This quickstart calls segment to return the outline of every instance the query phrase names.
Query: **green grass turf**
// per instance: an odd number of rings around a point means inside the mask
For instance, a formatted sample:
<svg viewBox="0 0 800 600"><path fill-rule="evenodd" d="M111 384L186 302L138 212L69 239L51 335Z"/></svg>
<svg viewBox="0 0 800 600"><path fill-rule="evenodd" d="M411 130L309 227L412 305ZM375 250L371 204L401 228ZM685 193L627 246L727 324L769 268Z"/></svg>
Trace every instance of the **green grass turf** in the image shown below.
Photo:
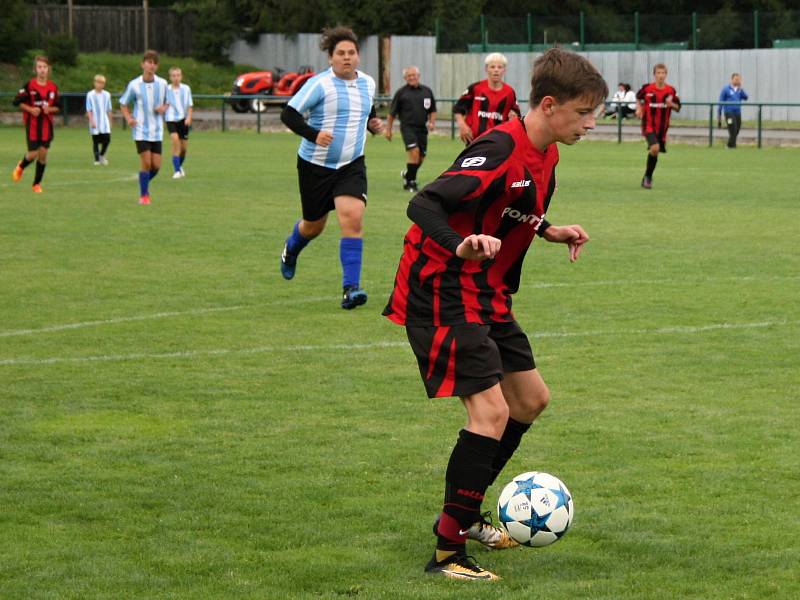
<svg viewBox="0 0 800 600"><path fill-rule="evenodd" d="M555 546L497 553L471 548L479 561L505 578L493 587L427 578L421 570L432 549L430 524L441 503L444 468L464 416L458 400L427 400L403 331L380 316L402 248L408 195L398 188L403 146L372 138L367 149L370 183L363 280L371 300L352 313L339 309L338 233L335 224L303 253L295 280L285 283L277 270L281 244L298 212L294 135L200 132L192 136L185 180L172 181L168 163L152 185L152 206L137 206L137 158L127 133L114 132L107 168L92 166L88 134L79 130L58 130L41 196L31 194L32 167L17 186L7 176L24 149L22 129L0 128L0 265L0 596L7 598L260 598L360 596L370 598L800 598L798 378L800 196L795 179L799 150L670 146L649 192L638 187L645 161L644 144L585 143L563 148L558 187L548 218L555 223L582 223L592 238L578 264L569 264L565 247L538 242L529 254L515 304L517 319L531 335L541 372L552 389L552 402L486 499L491 508L504 481L525 470L545 470L563 478L575 497L575 527ZM461 147L458 142L434 137L420 180L427 181L446 167Z"/></svg>

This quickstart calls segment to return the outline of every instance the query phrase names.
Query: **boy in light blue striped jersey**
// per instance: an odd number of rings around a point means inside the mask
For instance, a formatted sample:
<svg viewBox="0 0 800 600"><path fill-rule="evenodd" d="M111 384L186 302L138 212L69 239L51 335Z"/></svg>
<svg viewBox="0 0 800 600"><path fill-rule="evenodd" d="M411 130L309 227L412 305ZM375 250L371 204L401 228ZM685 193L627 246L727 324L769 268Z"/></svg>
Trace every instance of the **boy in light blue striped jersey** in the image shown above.
<svg viewBox="0 0 800 600"><path fill-rule="evenodd" d="M159 60L158 53L152 49L144 53L141 65L143 74L129 82L128 86L120 99L121 112L132 131L133 136L140 159L139 183L140 187L140 204L150 205L149 183L158 173L161 165L164 113L168 107L166 100L167 82L155 74L158 68ZM133 116L129 107L133 103Z"/></svg>
<svg viewBox="0 0 800 600"><path fill-rule="evenodd" d="M191 88L182 82L182 70L175 66L169 69L170 84L167 89L166 100L168 106L165 116L167 128L170 135L174 172L173 179L178 179L185 176L183 165L187 153L189 134L192 122L193 104Z"/></svg>
<svg viewBox="0 0 800 600"><path fill-rule="evenodd" d="M94 165L109 165L105 156L110 143L112 109L111 96L105 89L106 79L101 73L94 76L94 89L88 92L86 96L86 114L93 143Z"/></svg>

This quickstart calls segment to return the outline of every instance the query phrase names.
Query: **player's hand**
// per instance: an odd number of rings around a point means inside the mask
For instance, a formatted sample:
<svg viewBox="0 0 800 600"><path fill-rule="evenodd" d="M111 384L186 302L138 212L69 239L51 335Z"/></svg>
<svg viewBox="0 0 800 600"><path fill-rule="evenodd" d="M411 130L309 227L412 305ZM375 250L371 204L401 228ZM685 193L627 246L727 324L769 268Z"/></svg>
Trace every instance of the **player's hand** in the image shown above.
<svg viewBox="0 0 800 600"><path fill-rule="evenodd" d="M643 116L643 107L640 105L638 105L635 111L635 113L636 117L641 119Z"/></svg>
<svg viewBox="0 0 800 600"><path fill-rule="evenodd" d="M367 126L368 130L374 134L380 134L384 131L385 125L382 119L378 117L374 117L369 120Z"/></svg>
<svg viewBox="0 0 800 600"><path fill-rule="evenodd" d="M583 228L579 225L558 226L551 226L546 229L543 236L547 241L557 243L564 243L568 244L570 262L577 261L581 252L583 245L588 242L590 238Z"/></svg>
<svg viewBox="0 0 800 600"><path fill-rule="evenodd" d="M387 127L384 131L384 136L390 143L392 140L392 130L388 128Z"/></svg>
<svg viewBox="0 0 800 600"><path fill-rule="evenodd" d="M192 123L192 118L190 117L186 117L185 120L185 125L188 127L190 127Z"/></svg>
<svg viewBox="0 0 800 600"><path fill-rule="evenodd" d="M462 124L459 129L459 134L462 141L467 144L471 142L474 138L471 128L465 124Z"/></svg>
<svg viewBox="0 0 800 600"><path fill-rule="evenodd" d="M491 259L495 257L499 251L501 246L501 240L491 236L483 234L473 234L466 237L456 249L456 255L460 258L467 260L480 260Z"/></svg>
<svg viewBox="0 0 800 600"><path fill-rule="evenodd" d="M92 118L90 121L90 128L95 129L97 127L95 122Z"/></svg>
<svg viewBox="0 0 800 600"><path fill-rule="evenodd" d="M428 131L434 131L435 127L435 122L428 121L427 126Z"/></svg>
<svg viewBox="0 0 800 600"><path fill-rule="evenodd" d="M163 114L165 113L169 105L163 104L162 105L156 108L155 111L156 113Z"/></svg>
<svg viewBox="0 0 800 600"><path fill-rule="evenodd" d="M328 147L332 143L333 139L332 133L328 131L323 130L318 133L315 143L320 146L324 147Z"/></svg>
<svg viewBox="0 0 800 600"><path fill-rule="evenodd" d="M37 117L41 114L42 111L41 108L34 106L29 109L29 112L32 116Z"/></svg>
<svg viewBox="0 0 800 600"><path fill-rule="evenodd" d="M128 125L131 129L135 128L138 124L138 122L133 118L127 120Z"/></svg>

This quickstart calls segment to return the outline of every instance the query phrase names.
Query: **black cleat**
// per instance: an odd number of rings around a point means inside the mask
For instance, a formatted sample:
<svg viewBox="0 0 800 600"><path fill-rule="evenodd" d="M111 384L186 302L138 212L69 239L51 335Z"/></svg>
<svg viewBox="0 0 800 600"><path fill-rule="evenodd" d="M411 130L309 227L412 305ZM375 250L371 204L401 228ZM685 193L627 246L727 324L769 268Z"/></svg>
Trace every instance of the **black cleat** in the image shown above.
<svg viewBox="0 0 800 600"><path fill-rule="evenodd" d="M341 302L341 306L343 309L350 310L367 303L367 293L362 289L352 286L354 287L347 287L343 289L343 297Z"/></svg>

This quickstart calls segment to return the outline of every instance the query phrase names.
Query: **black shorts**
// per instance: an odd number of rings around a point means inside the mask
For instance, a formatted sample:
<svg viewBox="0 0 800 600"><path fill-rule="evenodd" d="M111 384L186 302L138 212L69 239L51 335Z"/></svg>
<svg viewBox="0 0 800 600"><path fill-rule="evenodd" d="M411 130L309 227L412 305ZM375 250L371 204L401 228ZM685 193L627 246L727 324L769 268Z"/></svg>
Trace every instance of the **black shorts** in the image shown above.
<svg viewBox="0 0 800 600"><path fill-rule="evenodd" d="M426 127L421 128L417 127L407 127L401 125L401 134L406 150L411 150L418 147L421 155L425 156L427 151L428 131Z"/></svg>
<svg viewBox="0 0 800 600"><path fill-rule="evenodd" d="M33 140L27 139L27 146L29 153L37 150L41 147L49 149L52 140L40 141L42 140Z"/></svg>
<svg viewBox="0 0 800 600"><path fill-rule="evenodd" d="M648 147L654 145L659 145L659 151L662 153L666 153L666 140L659 138L654 132L649 132L643 135L647 141Z"/></svg>
<svg viewBox="0 0 800 600"><path fill-rule="evenodd" d="M162 141L145 141L135 140L138 155L148 151L154 154L162 154Z"/></svg>
<svg viewBox="0 0 800 600"><path fill-rule="evenodd" d="M167 129L170 134L177 133L180 140L188 140L191 127L186 125L185 120L181 119L183 120L177 121L167 121L166 123Z"/></svg>
<svg viewBox="0 0 800 600"><path fill-rule="evenodd" d="M335 209L334 199L338 196L353 196L367 202L367 184L365 160L363 156L338 169L332 169L320 166L304 160L298 156L297 166L303 219L307 221L316 221L326 216L328 212Z"/></svg>
<svg viewBox="0 0 800 600"><path fill-rule="evenodd" d="M487 325L469 324L450 326L406 326L407 336L417 360L428 397L466 396L488 389L498 383L503 377L503 373L535 369L534 357L528 338L516 322Z"/></svg>

